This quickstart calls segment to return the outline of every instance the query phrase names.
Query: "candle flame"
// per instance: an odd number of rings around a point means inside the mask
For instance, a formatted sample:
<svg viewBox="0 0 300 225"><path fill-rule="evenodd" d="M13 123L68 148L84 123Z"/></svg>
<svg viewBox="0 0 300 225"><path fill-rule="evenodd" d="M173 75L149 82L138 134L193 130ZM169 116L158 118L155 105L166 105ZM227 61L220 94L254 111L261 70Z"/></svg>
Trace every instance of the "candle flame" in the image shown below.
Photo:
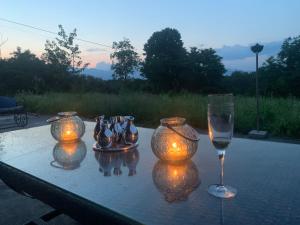
<svg viewBox="0 0 300 225"><path fill-rule="evenodd" d="M178 173L176 169L173 171L173 175L176 176L178 175Z"/></svg>
<svg viewBox="0 0 300 225"><path fill-rule="evenodd" d="M78 137L77 132L76 134L76 129L74 128L76 128L75 124L71 123L73 122L68 121L67 123L63 124L63 128L61 136L61 139L64 141L72 141L77 139Z"/></svg>
<svg viewBox="0 0 300 225"><path fill-rule="evenodd" d="M180 160L185 159L185 158L188 154L186 145L184 141L177 137L173 137L172 140L169 145L168 151L169 157L173 160Z"/></svg>
<svg viewBox="0 0 300 225"><path fill-rule="evenodd" d="M177 145L175 141L172 145L174 147L172 148L177 148Z"/></svg>

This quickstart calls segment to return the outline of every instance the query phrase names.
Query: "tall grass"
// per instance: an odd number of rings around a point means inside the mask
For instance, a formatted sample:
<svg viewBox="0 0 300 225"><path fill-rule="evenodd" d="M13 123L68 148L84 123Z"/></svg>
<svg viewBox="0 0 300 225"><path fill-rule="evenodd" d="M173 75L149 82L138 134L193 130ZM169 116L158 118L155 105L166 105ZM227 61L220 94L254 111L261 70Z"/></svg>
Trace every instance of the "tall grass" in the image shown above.
<svg viewBox="0 0 300 225"><path fill-rule="evenodd" d="M135 115L137 124L150 127L156 127L159 123L159 119L164 117L177 116L185 117L191 125L198 128L207 129L207 97L195 94L190 94L168 95L169 94L156 95L145 93L125 93L117 95L113 94L93 93L78 94L62 93L50 93L43 95L23 94L17 96L18 100L23 102L29 111L44 114L55 114L60 111L76 111L83 116L92 118L97 115L104 114L108 116L113 115ZM293 98L261 98L261 107L262 129L266 130L276 136L284 136L300 138L300 100ZM256 123L256 103L255 98L237 96L235 99L235 130L241 133L246 133L255 127Z"/></svg>

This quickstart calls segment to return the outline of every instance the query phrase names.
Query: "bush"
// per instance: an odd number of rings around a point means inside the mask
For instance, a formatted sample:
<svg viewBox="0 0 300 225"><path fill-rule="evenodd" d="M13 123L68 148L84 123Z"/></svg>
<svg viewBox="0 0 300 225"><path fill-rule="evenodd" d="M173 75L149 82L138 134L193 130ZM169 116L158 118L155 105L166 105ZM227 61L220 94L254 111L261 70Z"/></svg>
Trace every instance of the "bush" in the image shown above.
<svg viewBox="0 0 300 225"><path fill-rule="evenodd" d="M159 125L159 120L164 117L179 116L187 118L188 123L196 127L203 129L207 129L207 100L206 96L185 93L177 94L165 94L157 95L139 92L121 92L118 94L106 94L93 92L95 93L81 93L77 94L71 93L49 93L40 95L21 93L17 95L17 99L23 102L29 111L44 114L55 114L60 111L76 111L81 115L92 119L98 115L105 114L106 116L119 115L135 115L137 124L148 127L155 127ZM262 129L269 131L273 136L284 136L300 138L300 102L297 98L262 98L261 103L261 109ZM246 134L247 132L256 127L256 102L255 98L238 96L235 99L235 131Z"/></svg>

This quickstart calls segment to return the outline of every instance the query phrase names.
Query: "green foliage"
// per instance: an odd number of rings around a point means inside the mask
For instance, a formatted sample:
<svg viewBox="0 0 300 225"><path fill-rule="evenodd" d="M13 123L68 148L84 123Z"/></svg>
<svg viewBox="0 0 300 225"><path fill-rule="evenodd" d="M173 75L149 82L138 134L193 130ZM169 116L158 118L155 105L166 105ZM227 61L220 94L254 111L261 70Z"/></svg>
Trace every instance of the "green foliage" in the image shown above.
<svg viewBox="0 0 300 225"><path fill-rule="evenodd" d="M287 38L282 44L280 52L275 56L269 57L259 70L259 86L260 94L264 96L273 96L282 97L293 96L300 97L300 36L293 38ZM234 71L231 76L224 77L221 83L221 87L222 91L232 92L236 94L247 95L255 95L255 73L251 72L251 73L246 72Z"/></svg>
<svg viewBox="0 0 300 225"><path fill-rule="evenodd" d="M255 94L255 73L253 72L251 73L239 71L235 71L229 76L224 76L222 80L220 82L222 86L222 90L225 92L231 92L237 94L241 94L249 96L254 96Z"/></svg>
<svg viewBox="0 0 300 225"><path fill-rule="evenodd" d="M12 53L12 57L5 60L0 60L0 95L14 95L15 93L23 91L35 93L42 93L52 91L107 91L103 81L100 79L88 76L83 76L75 74L71 74L70 72L62 70L58 70L56 66L51 64L47 64L38 58L28 50L23 51L18 47L16 51Z"/></svg>
<svg viewBox="0 0 300 225"><path fill-rule="evenodd" d="M300 72L300 36L296 36L298 37L291 38L287 38L282 45L280 53L278 55L278 59L280 64L288 70L288 71L292 73L295 72Z"/></svg>
<svg viewBox="0 0 300 225"><path fill-rule="evenodd" d="M0 87L0 94L13 94L17 92L22 90L31 91L36 93L40 93L48 88L47 85L49 85L49 78L51 75L52 69L28 50L23 52L19 46L16 51L12 53L12 57L6 60L0 60L0 80L1 78ZM61 82L60 85L64 85ZM62 86L57 86L58 88Z"/></svg>
<svg viewBox="0 0 300 225"><path fill-rule="evenodd" d="M132 74L137 70L139 69L140 61L138 54L134 51L134 47L131 44L129 39L124 38L124 41L114 42L112 47L114 51L110 56L110 57L113 61L112 65L111 67L114 72L113 73L113 77L114 79L127 80L130 76L130 74Z"/></svg>
<svg viewBox="0 0 300 225"><path fill-rule="evenodd" d="M292 38L287 38L283 43L280 51L276 57L271 57L265 62L263 67L260 71L261 77L264 83L263 90L265 94L270 94L278 96L287 96L289 95L300 96L300 36Z"/></svg>
<svg viewBox="0 0 300 225"><path fill-rule="evenodd" d="M63 25L59 25L59 30L57 39L51 41L47 40L45 46L45 53L43 53L42 57L47 63L51 64L56 67L60 70L66 71L70 71L74 74L78 74L84 70L89 64L83 64L80 55L81 52L78 45L74 43L74 40L77 36L77 32L75 28L68 36L62 26Z"/></svg>
<svg viewBox="0 0 300 225"><path fill-rule="evenodd" d="M222 80L223 75L225 71L224 65L221 62L221 57L216 54L216 51L210 48L208 49L199 49L193 46L187 54L187 59L188 63L187 70L185 74L186 89L199 92L199 89L202 93L213 92L217 92L220 88L220 84Z"/></svg>
<svg viewBox="0 0 300 225"><path fill-rule="evenodd" d="M138 125L151 127L155 127L159 125L159 119L172 116L181 116L187 118L188 122L195 127L203 129L207 129L207 97L195 94L188 94L170 95L166 94L156 95L136 92L136 93L107 94L95 93L74 94L66 93L50 93L43 95L37 95L22 93L17 96L18 100L23 102L29 111L46 114L55 114L60 111L76 111L83 116L93 118L98 115L104 114L108 116L120 114L125 115L134 115ZM293 98L262 98L262 104L261 113L263 121L262 126L262 130L268 130L273 136L287 136L296 138L300 138L300 100ZM251 97L236 96L235 99L235 132L246 133L255 126L256 111L255 104L255 98Z"/></svg>
<svg viewBox="0 0 300 225"><path fill-rule="evenodd" d="M143 63L142 72L145 77L153 84L153 87L159 90L176 90L181 89L184 69L186 68L186 51L183 46L183 42L180 34L176 29L166 28L161 31L154 32L147 42L144 46L145 55L145 59Z"/></svg>
<svg viewBox="0 0 300 225"><path fill-rule="evenodd" d="M195 47L192 47L189 52L184 48L180 33L175 29L167 28L158 32L154 32L150 38L144 46L145 56L146 56L143 64L142 71L144 75L157 90L186 90L206 93L210 91L218 91L220 88L220 82L225 71L224 65L221 62L221 57L216 54L215 50L211 49L199 49Z"/></svg>

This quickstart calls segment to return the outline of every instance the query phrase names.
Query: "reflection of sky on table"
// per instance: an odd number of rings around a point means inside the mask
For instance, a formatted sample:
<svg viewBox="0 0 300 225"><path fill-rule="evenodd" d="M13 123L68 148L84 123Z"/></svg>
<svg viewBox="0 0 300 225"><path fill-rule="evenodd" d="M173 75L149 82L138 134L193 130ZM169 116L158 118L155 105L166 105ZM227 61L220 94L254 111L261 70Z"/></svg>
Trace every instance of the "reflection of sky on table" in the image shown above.
<svg viewBox="0 0 300 225"><path fill-rule="evenodd" d="M50 127L46 126L10 132L1 135L3 148L0 160L8 164L92 201L146 224L171 224L220 224L220 200L209 195L206 191L209 184L218 182L219 166L215 151L209 141L208 136L201 134L198 152L194 156L192 160L197 169L201 184L189 194L185 200L171 203L165 200L164 194L155 186L152 175L157 160L151 151L150 142L153 129L139 128L139 160L136 166L136 175L128 176L127 172L119 176L104 176L99 171L99 164L95 157L95 152L91 149L94 142L92 135L94 123L86 122L87 128L83 139L87 148L87 153L79 168L72 170L64 170L51 167L50 163L53 159L53 149L56 143L50 133ZM299 173L300 145L268 142L234 138L226 154L225 167L225 183L237 188L238 193L235 199L223 202L223 216L224 224L296 224L300 222L300 195L298 194L300 186L300 178Z"/></svg>

